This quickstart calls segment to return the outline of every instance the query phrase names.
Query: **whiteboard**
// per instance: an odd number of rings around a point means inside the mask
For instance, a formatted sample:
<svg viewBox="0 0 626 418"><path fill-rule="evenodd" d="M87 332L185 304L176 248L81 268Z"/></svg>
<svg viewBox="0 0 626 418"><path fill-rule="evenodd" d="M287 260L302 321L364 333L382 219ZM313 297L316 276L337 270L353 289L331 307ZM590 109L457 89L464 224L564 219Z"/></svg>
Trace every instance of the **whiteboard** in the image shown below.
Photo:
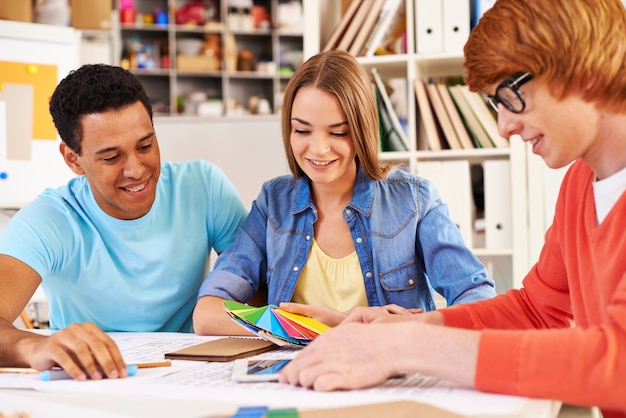
<svg viewBox="0 0 626 418"><path fill-rule="evenodd" d="M35 82L33 87L23 83L21 78L11 78L9 72L3 69L0 73L0 102L5 104L0 104L0 208L18 208L23 206L48 187L55 187L65 183L74 175L65 163L59 151L60 139L54 129L51 133L50 123L51 117L47 114L48 120L41 124L42 100L25 97L24 93L19 93L20 97L33 104L35 109L18 113L19 123L11 113L17 104L12 107L11 101L15 100L16 93L33 90L41 94L41 87ZM42 70L56 69L55 85L73 69L78 68L81 34L75 28L0 20L0 66L15 69L14 65L25 65L25 71L32 75L34 81L48 73ZM16 126L21 134L18 143L13 133ZM18 145L19 154L11 153L11 144ZM46 90L46 107L51 91ZM45 134L39 133L42 124ZM25 132L26 138L21 137Z"/></svg>

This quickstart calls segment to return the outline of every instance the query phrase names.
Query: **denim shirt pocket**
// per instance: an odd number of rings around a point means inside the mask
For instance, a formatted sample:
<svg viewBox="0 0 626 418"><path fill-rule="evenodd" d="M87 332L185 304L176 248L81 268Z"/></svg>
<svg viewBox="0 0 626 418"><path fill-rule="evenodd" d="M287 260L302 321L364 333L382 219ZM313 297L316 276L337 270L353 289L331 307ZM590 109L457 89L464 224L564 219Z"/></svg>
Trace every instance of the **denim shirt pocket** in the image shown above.
<svg viewBox="0 0 626 418"><path fill-rule="evenodd" d="M380 272L379 277L380 282L384 290L389 292L409 290L416 288L419 282L422 281L424 272L420 269L418 270L419 265L416 259L413 259L386 271Z"/></svg>

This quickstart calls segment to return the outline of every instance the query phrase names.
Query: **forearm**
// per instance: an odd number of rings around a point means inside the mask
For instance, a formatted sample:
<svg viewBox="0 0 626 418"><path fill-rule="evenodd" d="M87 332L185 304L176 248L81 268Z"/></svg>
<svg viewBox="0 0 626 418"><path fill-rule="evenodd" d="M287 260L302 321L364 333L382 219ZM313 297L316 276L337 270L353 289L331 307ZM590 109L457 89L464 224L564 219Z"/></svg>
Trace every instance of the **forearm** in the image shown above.
<svg viewBox="0 0 626 418"><path fill-rule="evenodd" d="M211 296L206 296L199 299L193 314L194 331L200 335L253 335L251 332L246 330L231 319L227 312L225 311L223 303L224 299Z"/></svg>
<svg viewBox="0 0 626 418"><path fill-rule="evenodd" d="M29 355L34 349L38 342L46 337L30 332L17 329L8 321L4 319L0 319L0 366L11 367L33 367L29 360Z"/></svg>
<svg viewBox="0 0 626 418"><path fill-rule="evenodd" d="M417 372L438 377L457 382L468 387L474 387L478 349L480 336L479 332L420 323L416 323L408 327L404 324L395 325L387 339L395 346L390 348L390 352L398 353L392 357L394 362L393 368L395 373L404 372ZM394 333L404 336L401 338L393 337ZM385 327L389 324L380 324Z"/></svg>

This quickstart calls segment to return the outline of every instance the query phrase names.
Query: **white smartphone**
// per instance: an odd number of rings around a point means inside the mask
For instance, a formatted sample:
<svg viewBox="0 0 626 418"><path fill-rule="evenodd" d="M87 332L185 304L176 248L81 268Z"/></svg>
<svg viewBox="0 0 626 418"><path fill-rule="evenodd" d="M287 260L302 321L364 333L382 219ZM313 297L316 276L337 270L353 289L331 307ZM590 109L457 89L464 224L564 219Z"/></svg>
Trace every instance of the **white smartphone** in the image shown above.
<svg viewBox="0 0 626 418"><path fill-rule="evenodd" d="M280 359L264 360L244 358L234 360L231 378L236 381L245 382L276 381L278 380L278 373L291 359Z"/></svg>

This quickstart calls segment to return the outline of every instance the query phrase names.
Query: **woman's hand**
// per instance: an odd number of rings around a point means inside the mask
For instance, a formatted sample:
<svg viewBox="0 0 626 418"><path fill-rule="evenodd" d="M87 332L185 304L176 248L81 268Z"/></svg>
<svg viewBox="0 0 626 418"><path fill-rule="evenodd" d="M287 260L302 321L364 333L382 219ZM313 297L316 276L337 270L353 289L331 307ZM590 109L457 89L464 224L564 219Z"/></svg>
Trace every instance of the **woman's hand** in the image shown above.
<svg viewBox="0 0 626 418"><path fill-rule="evenodd" d="M322 306L301 304L292 302L282 302L279 307L284 310L293 313L311 317L331 327L337 326L346 318L347 314L331 308Z"/></svg>

